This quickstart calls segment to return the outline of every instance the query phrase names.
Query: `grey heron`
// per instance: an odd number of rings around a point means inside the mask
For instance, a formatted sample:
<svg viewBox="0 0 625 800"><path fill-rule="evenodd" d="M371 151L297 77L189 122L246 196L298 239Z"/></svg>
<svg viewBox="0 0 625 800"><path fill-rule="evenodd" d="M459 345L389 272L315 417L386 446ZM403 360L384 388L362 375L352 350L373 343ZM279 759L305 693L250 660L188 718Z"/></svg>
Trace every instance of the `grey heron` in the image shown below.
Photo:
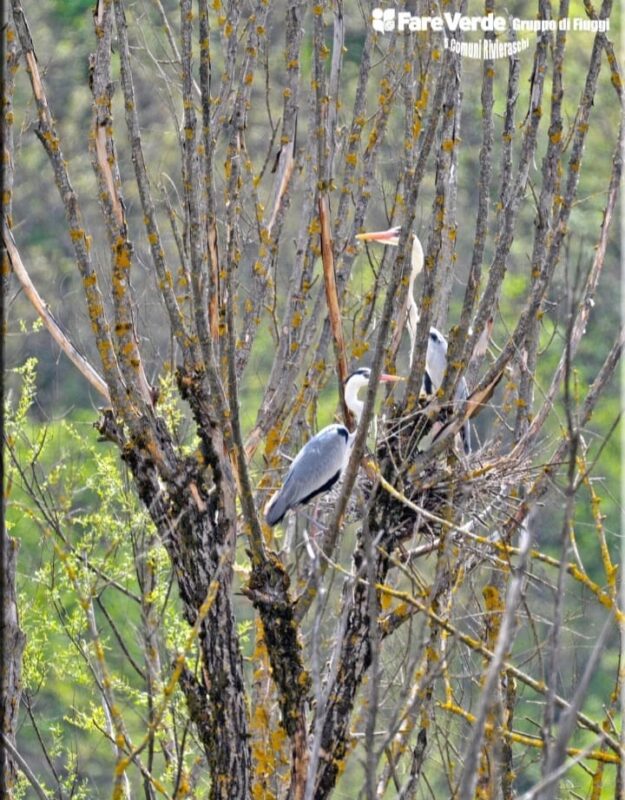
<svg viewBox="0 0 625 800"><path fill-rule="evenodd" d="M448 343L444 336L432 326L429 331L426 358L425 372L423 382L423 389L427 395L435 395L441 387L447 367L447 355ZM411 360L413 356L420 317L417 304L414 297L414 281L423 268L424 258L422 246L418 237L414 234L411 252L411 270L408 286L407 301L408 307L406 320L411 343ZM359 234L355 237L362 241L373 241L391 246L398 246L401 227L397 226L387 230ZM457 384L454 396L454 402L460 404L464 402L469 394L466 379L462 375ZM468 454L471 449L470 422L466 420L461 430L464 452Z"/></svg>
<svg viewBox="0 0 625 800"><path fill-rule="evenodd" d="M331 489L340 478L348 462L355 439L356 431L351 432L342 424L331 424L323 429L305 444L292 463L282 486L273 496L264 510L266 522L271 526L278 524L289 510L306 504L316 496ZM354 415L357 427L365 404L358 397L359 391L369 383L371 372L369 368L360 368L350 375L345 384L345 404ZM399 381L400 377L383 373L378 380L382 383Z"/></svg>
<svg viewBox="0 0 625 800"><path fill-rule="evenodd" d="M429 332L426 356L426 367L423 384L426 395L432 395L437 393L442 385L447 367L447 355L448 343L444 336L435 328L431 327ZM454 402L460 406L468 398L468 389L465 377L461 376L456 386ZM465 420L460 432L465 454L471 452L471 434L469 421Z"/></svg>

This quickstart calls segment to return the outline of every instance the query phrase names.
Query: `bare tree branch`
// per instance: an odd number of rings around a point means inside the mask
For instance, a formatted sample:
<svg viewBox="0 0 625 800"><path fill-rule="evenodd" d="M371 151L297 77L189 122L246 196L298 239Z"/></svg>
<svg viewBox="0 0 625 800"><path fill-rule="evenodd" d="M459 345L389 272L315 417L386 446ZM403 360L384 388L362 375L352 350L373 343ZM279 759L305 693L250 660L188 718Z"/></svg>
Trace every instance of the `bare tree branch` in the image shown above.
<svg viewBox="0 0 625 800"><path fill-rule="evenodd" d="M56 341L60 348L86 379L99 393L109 403L110 397L106 383L84 356L80 354L61 328L60 324L55 318L47 305L39 294L24 266L11 232L3 220L3 242L9 257L12 269L19 281L26 295L40 317L52 337Z"/></svg>

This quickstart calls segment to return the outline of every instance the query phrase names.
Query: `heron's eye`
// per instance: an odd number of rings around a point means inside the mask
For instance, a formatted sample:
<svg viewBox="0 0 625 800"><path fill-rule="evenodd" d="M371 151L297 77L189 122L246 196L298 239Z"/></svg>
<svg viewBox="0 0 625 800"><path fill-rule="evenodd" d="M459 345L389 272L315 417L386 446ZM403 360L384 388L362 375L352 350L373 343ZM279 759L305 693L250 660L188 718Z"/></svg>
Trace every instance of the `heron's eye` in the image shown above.
<svg viewBox="0 0 625 800"><path fill-rule="evenodd" d="M437 340L437 337L435 333L431 332L430 331L429 338L434 342L438 341Z"/></svg>

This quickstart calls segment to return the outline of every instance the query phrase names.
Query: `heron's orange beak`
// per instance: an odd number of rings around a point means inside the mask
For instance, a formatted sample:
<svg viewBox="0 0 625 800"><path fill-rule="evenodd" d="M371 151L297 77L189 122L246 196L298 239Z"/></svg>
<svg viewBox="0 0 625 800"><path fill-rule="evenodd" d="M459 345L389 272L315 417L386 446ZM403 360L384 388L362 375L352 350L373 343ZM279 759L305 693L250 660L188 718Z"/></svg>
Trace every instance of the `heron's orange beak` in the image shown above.
<svg viewBox="0 0 625 800"><path fill-rule="evenodd" d="M382 373L378 381L382 383L393 382L397 382L406 380L406 377Z"/></svg>
<svg viewBox="0 0 625 800"><path fill-rule="evenodd" d="M369 232L357 234L355 238L362 241L373 241L385 244L397 244L399 237L399 227L394 227L384 231Z"/></svg>

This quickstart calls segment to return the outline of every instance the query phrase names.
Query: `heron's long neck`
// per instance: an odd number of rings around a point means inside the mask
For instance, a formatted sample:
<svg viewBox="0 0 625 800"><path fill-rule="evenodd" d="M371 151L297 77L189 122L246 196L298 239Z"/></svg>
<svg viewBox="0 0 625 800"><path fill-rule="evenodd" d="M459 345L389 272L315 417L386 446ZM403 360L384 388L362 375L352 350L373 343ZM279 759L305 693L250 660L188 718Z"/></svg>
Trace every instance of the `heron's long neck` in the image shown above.
<svg viewBox="0 0 625 800"><path fill-rule="evenodd" d="M362 413L364 407L364 403L358 397L359 390L362 385L356 385L352 382L349 382L346 387L345 398L345 402L347 407L354 416L356 421L356 425L359 424Z"/></svg>
<svg viewBox="0 0 625 800"><path fill-rule="evenodd" d="M408 290L410 296L413 296L414 283L418 274L420 274L423 268L424 262L424 255L421 243L418 237L414 234L413 239L413 244L411 252L411 274L410 274Z"/></svg>
<svg viewBox="0 0 625 800"><path fill-rule="evenodd" d="M413 354L417 333L417 328L420 317L418 307L414 295L414 285L416 278L423 268L424 260L422 245L416 234L413 238L413 245L411 253L411 272L408 285L407 300L408 309L407 316L407 324L410 340L410 349L411 359Z"/></svg>

